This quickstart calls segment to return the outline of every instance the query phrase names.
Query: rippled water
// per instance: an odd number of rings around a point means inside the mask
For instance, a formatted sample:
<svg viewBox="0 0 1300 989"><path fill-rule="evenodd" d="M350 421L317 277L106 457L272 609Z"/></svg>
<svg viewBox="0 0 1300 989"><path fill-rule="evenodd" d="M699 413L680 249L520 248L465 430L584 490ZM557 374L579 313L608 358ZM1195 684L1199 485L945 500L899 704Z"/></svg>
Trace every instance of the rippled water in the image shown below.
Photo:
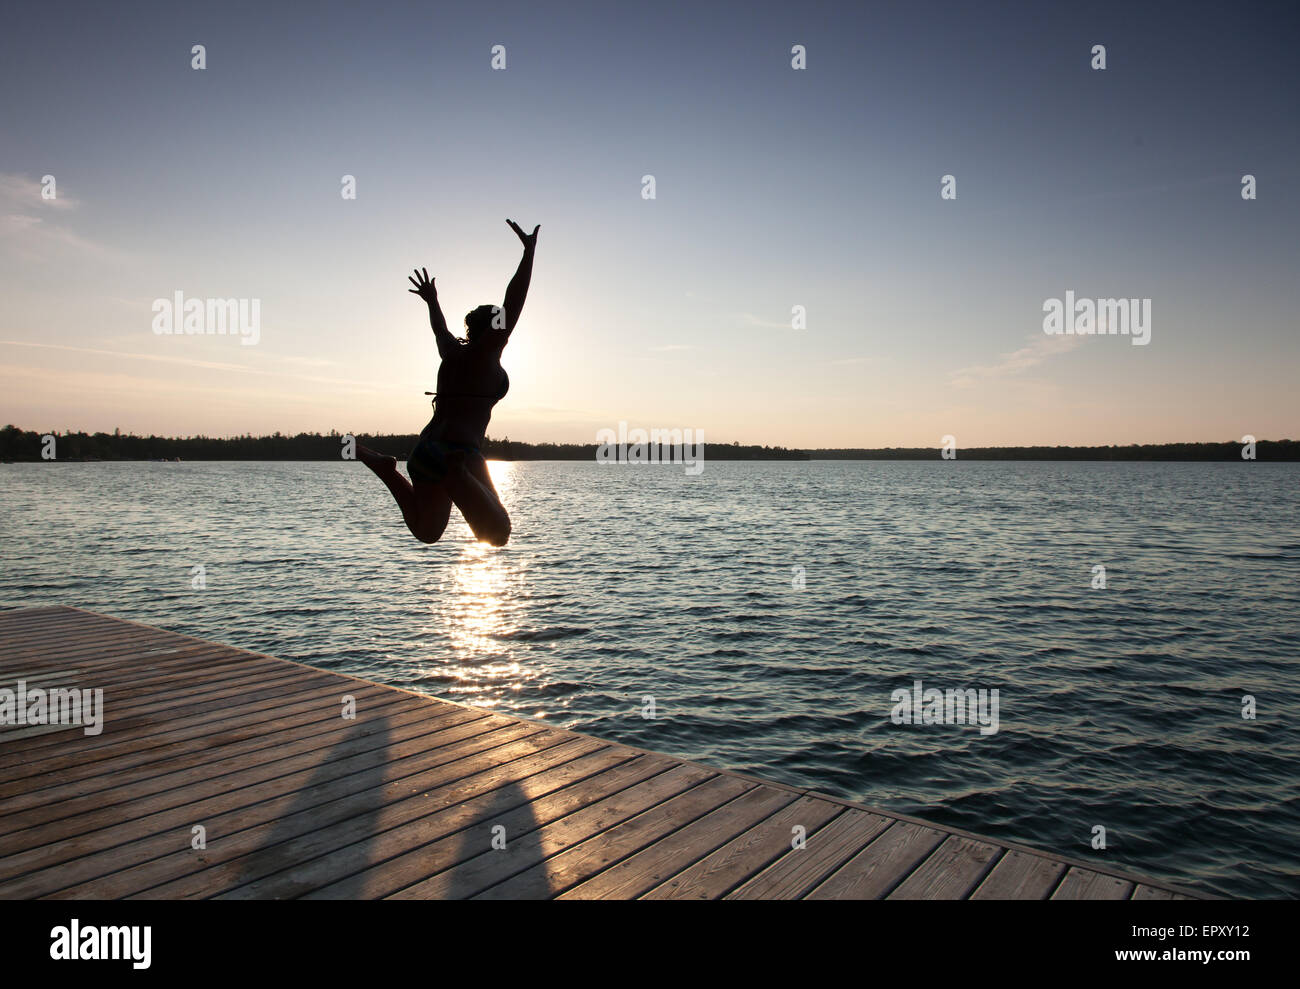
<svg viewBox="0 0 1300 989"><path fill-rule="evenodd" d="M515 531L504 551L475 545L457 517L440 543L426 547L409 537L384 487L358 463L17 464L0 466L0 603L76 605L839 795L1232 895L1296 896L1300 854L1299 734L1291 723L1300 704L1300 465L930 462L711 463L695 478L674 469L557 462L492 465ZM974 726L892 724L892 692L919 679L927 686L999 689L1000 731L984 736ZM1257 720L1241 718L1243 694L1257 698ZM1094 825L1107 829L1106 851L1089 848ZM191 567L205 566L207 589L191 590ZM1095 565L1106 566L1107 589L1091 589ZM655 698L656 720L641 717L644 697Z"/></svg>

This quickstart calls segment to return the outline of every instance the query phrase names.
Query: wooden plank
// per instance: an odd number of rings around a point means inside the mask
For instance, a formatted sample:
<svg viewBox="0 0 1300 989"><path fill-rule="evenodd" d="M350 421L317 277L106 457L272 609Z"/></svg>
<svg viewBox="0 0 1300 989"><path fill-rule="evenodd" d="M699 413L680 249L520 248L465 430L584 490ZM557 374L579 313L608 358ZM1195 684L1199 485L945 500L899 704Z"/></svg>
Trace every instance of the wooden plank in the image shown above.
<svg viewBox="0 0 1300 989"><path fill-rule="evenodd" d="M940 844L946 835L936 829L900 821L892 825L807 895L807 899L877 899L885 896Z"/></svg>
<svg viewBox="0 0 1300 989"><path fill-rule="evenodd" d="M164 698L167 687L173 685L198 694L216 691L240 679L250 681L264 681L291 676L291 667L246 664L212 647L205 650L196 650L174 658L165 664L161 663L147 667L135 665L126 657L119 659L113 668L99 670L92 668L85 659L66 661L51 665L55 667L76 665L79 675L76 687L101 689L106 698L112 697L119 712L129 704L138 707L141 701L152 696L155 703Z"/></svg>
<svg viewBox="0 0 1300 989"><path fill-rule="evenodd" d="M7 663L18 657L31 657L40 661L63 650L82 650L97 643L115 648L162 641L168 633L151 629L119 629L99 623L90 623L74 627L63 627L48 622L35 624L25 629L8 628L1 631L5 638L0 645L0 661Z"/></svg>
<svg viewBox="0 0 1300 989"><path fill-rule="evenodd" d="M574 849L547 865L553 889L570 887L563 898L586 899L601 897L630 898L641 896L795 800L795 795L785 789L756 785L723 805L691 821L685 813L673 812L667 807L656 808L640 829L641 837L653 837L653 842L638 850L615 831L584 848ZM509 885L493 892L494 896L510 895ZM641 822L629 822L629 830Z"/></svg>
<svg viewBox="0 0 1300 989"><path fill-rule="evenodd" d="M887 899L940 900L963 899L974 889L1001 854L1001 848L993 844L955 835L951 835L898 886L888 894Z"/></svg>
<svg viewBox="0 0 1300 989"><path fill-rule="evenodd" d="M122 788L52 805L51 814L57 809L57 818L38 825L29 823L39 814L39 810L0 817L0 832L11 819L21 819L26 828L4 837L5 849L21 850L39 847L51 841L88 833L171 807L177 807L212 796L220 796L238 807L244 790L253 785L303 773L316 780L371 769L377 762L441 746L467 735L507 733L523 735L542 729L521 725L479 719L426 734L421 724L401 727L390 733L386 730L352 731L344 727L332 746L327 739L313 738L305 745L291 746L295 751L287 757L277 753L254 766L237 766L218 776L211 776L204 766L155 778L132 788Z"/></svg>
<svg viewBox="0 0 1300 989"><path fill-rule="evenodd" d="M252 740L245 751L236 747L229 754L218 748L182 755L173 769L167 762L150 763L114 773L42 787L8 799L0 811L0 835L121 802L126 802L179 785L196 776L207 778L244 771L294 755L334 745L338 736L372 723L368 720L349 721L340 717L340 709L334 706L331 717L320 732L305 733L291 732L280 738L271 730ZM391 710L383 709L382 717L374 718L373 725L381 725L396 738L412 737L470 719L464 711L441 713L417 705Z"/></svg>
<svg viewBox="0 0 1300 989"><path fill-rule="evenodd" d="M217 681L217 689L188 691L184 696L150 701L146 698L118 707L109 695L105 696L107 730L87 746L111 745L129 732L141 735L169 730L172 719L193 714L207 714L219 707L237 707L245 702L302 690L308 684L323 684L329 682L327 675L306 677L287 671L279 673L263 673L254 678L235 678ZM32 757L48 755L59 742L34 742L16 743L0 754L0 766L17 765Z"/></svg>
<svg viewBox="0 0 1300 989"><path fill-rule="evenodd" d="M30 787L5 802L5 812L10 813L30 807L45 807L51 803L129 787L136 793L144 792L135 785L199 767L215 775L223 768L257 765L256 757L260 755L285 755L295 746L309 746L313 740L327 743L340 729L352 727L340 717L340 707L331 700L325 703L317 702L311 706L307 721L282 717L266 724L261 731L246 733L241 739L215 744L208 738L203 745L169 745L159 758L136 764L111 760L97 765L99 772L40 787ZM380 718L388 729L413 724L432 725L435 717L440 725L466 720L463 712L432 715L428 707L399 696L390 696L380 700L362 723Z"/></svg>
<svg viewBox="0 0 1300 989"><path fill-rule="evenodd" d="M219 860L204 861L204 868L134 894L152 899L159 897L218 897L234 899L293 899L346 878L408 848L409 826L447 808L458 808L477 797L488 801L521 781L531 779L550 769L579 776L592 770L590 758L607 759L608 744L559 732L541 732L374 787L240 833L222 844Z"/></svg>
<svg viewBox="0 0 1300 989"><path fill-rule="evenodd" d="M77 686L82 688L101 689L104 700L106 723L111 722L117 731L132 718L162 708L174 708L183 704L193 705L215 697L230 696L234 691L304 680L289 669L272 667L252 670L225 657L214 655L194 657L192 668L167 675L152 675L147 671L134 670L130 679L115 680L109 677L90 676L85 670ZM23 751L35 752L36 746L26 746ZM174 686L182 689L170 690Z"/></svg>
<svg viewBox="0 0 1300 989"><path fill-rule="evenodd" d="M123 660L132 659L132 668L173 665L199 653L216 651L231 659L248 659L255 666L267 665L269 659L219 644L190 639L164 639L143 632L120 636L115 633L98 631L80 641L52 638L21 652L0 653L0 662L6 667L18 665L39 667L61 664L83 667L108 676L120 672Z"/></svg>
<svg viewBox="0 0 1300 989"><path fill-rule="evenodd" d="M229 729L232 720L247 718L249 724L261 724L275 719L275 713L308 701L324 702L327 698L337 706L341 697L337 683L326 681L301 681L282 688L259 690L249 695L241 706L237 700L214 702L194 713L175 714L125 727L118 721L112 722L112 729L97 737L85 737L74 749L63 747L28 753L27 759L14 766L0 765L6 779L18 779L30 775L41 776L71 762L87 765L128 752L159 748L184 739L207 737L209 732L216 733ZM363 695L354 693L360 705Z"/></svg>
<svg viewBox="0 0 1300 989"><path fill-rule="evenodd" d="M78 750L72 747L48 758L34 761L22 778L8 777L0 785L0 801L9 796L45 786L115 773L125 769L152 764L159 765L171 764L182 754L220 749L228 755L227 746L264 735L270 730L301 729L311 735L310 727L338 717L337 690L332 688L327 693L319 691L303 700L258 712L233 714L224 719L206 723L196 732L180 733L160 739L143 739L105 750L100 758L90 760L80 759ZM418 702L389 690L377 687L358 693L358 702L367 708L366 714L408 709Z"/></svg>
<svg viewBox="0 0 1300 989"><path fill-rule="evenodd" d="M110 669L113 659L120 659L128 655L166 659L172 649L192 650L202 648L210 649L217 645L199 640L160 638L160 634L144 630L121 633L109 630L97 629L75 636L47 635L17 648L9 647L0 652L0 661L6 666L66 662L78 665L85 663L93 668ZM232 647L220 646L226 651Z"/></svg>
<svg viewBox="0 0 1300 989"><path fill-rule="evenodd" d="M468 898L535 866L549 857L683 793L695 793L694 801L721 802L745 786L699 768L680 764L645 781L610 795L594 793L581 809L545 826L527 831L511 842L508 830L504 849L491 848L493 819L484 819L462 834L467 846L482 851L460 864L393 894L395 899L442 898ZM551 891L543 881L543 897Z"/></svg>
<svg viewBox="0 0 1300 989"><path fill-rule="evenodd" d="M378 898L394 895L436 875L443 881L455 878L457 865L482 853L481 843L474 840L469 828L490 818L491 826L499 825L517 839L529 835L542 825L555 821L590 804L595 794L608 796L674 768L678 762L666 757L638 753L618 745L597 754L600 758L625 760L610 768L580 778L564 766L541 775L564 786L504 813L496 796L481 797L415 822L410 833L401 836L408 846L402 853L340 881L307 894L307 898ZM450 897L455 894L455 888L437 894Z"/></svg>
<svg viewBox="0 0 1300 989"><path fill-rule="evenodd" d="M480 789L490 789L506 773L527 771L514 765L544 760L546 764L584 752L564 733L537 733L520 737L517 731L498 740L486 735L459 744L384 763L371 772L348 775L324 782L305 792L293 786L262 785L254 795L265 798L231 810L212 800L210 814L202 803L148 820L148 834L130 845L136 865L123 870L112 849L72 864L85 882L71 887L61 874L62 897L200 897L235 888L283 868L287 859L295 859L306 869L314 857L345 847L355 834L366 835L382 808L392 821L396 812L388 807L411 799L410 811L417 815L468 797ZM198 812L213 838L200 856L176 838ZM565 757L553 753L562 746L572 746ZM484 738L499 742L485 748Z"/></svg>
<svg viewBox="0 0 1300 989"><path fill-rule="evenodd" d="M12 670L0 675L0 687L18 693L20 683L28 698L38 689L48 698L50 692L56 690L76 690L79 686L77 680L80 674L78 670L61 670L57 668L43 671L27 669ZM83 720L81 724L65 722L42 724L0 724L0 746L11 745L17 740L47 733L63 731L85 731L85 713L81 705L82 694L77 693L77 714ZM59 713L47 709L43 718L60 717ZM52 664L57 667L64 664Z"/></svg>
<svg viewBox="0 0 1300 989"><path fill-rule="evenodd" d="M218 685L218 689L199 694L188 689L188 685L159 684L156 693L149 695L150 684L142 684L143 692L130 696L121 691L109 690L104 691L104 732L100 735L88 737L80 747L89 759L99 757L104 749L120 744L123 740L145 738L180 722L199 723L204 720L223 719L243 710L261 710L263 706L256 703L262 699L281 699L331 687L336 709L341 713L343 691L326 677L305 677L282 674L274 678L251 681L235 678ZM14 770L35 760L51 758L57 755L57 747L27 747L24 753L27 759Z"/></svg>
<svg viewBox="0 0 1300 989"><path fill-rule="evenodd" d="M1071 867L1066 873L1060 884L1052 895L1050 899L1114 900L1128 898L1133 890L1134 884L1125 880L1098 872L1078 867Z"/></svg>
<svg viewBox="0 0 1300 989"><path fill-rule="evenodd" d="M230 687L223 697L211 696L206 702L160 710L141 704L130 717L121 717L121 708L113 705L113 694L104 694L104 732L87 738L78 745L78 765L114 757L132 743L141 742L151 745L173 741L168 730L174 726L178 731L191 725L214 724L244 716L264 721L275 712L314 697L318 704L331 707L337 716L342 716L342 691L328 681L296 679L243 692L239 686ZM65 759L64 746L46 747L26 750L26 761L4 770L5 778L19 778L31 765L54 764ZM368 690L367 696L373 700L398 697L397 691Z"/></svg>
<svg viewBox="0 0 1300 989"><path fill-rule="evenodd" d="M201 677L188 677L186 683L193 689L203 689L223 672L284 674L295 668L285 664L268 661L249 663L220 646L207 643L148 663L139 662L138 651L130 650L109 656L104 662L96 661L105 654L105 647L96 650L94 656L58 656L40 665L30 662L22 667L30 675L40 675L63 668L75 668L82 677L90 681L86 686L115 687L127 690L140 682L170 673L203 673Z"/></svg>
<svg viewBox="0 0 1300 989"><path fill-rule="evenodd" d="M14 657L30 657L38 662L45 662L51 656L57 656L66 651L90 652L94 649L96 655L108 656L130 646L142 659L156 652L200 646L212 647L215 643L159 629L111 619L98 618L94 621L73 626L47 621L24 630L16 630L11 623L0 623L0 664L7 664ZM223 646L227 651L261 659L268 658L229 646Z"/></svg>
<svg viewBox="0 0 1300 989"><path fill-rule="evenodd" d="M1042 856L1030 854L1016 850L1008 850L971 895L972 899L997 899L1001 900L1046 899L1056 887L1066 869L1065 864Z"/></svg>
<svg viewBox="0 0 1300 989"><path fill-rule="evenodd" d="M76 665L78 674L86 681L83 686L103 688L106 694L111 691L118 697L137 698L140 694L160 689L170 682L184 685L192 690L215 689L222 681L236 677L247 678L272 674L279 676L287 675L296 668L276 662L250 662L220 646L200 645L183 650L174 650L147 663L140 662L139 654L133 651L114 658L102 666L85 657L61 658L49 665L53 667ZM317 673L322 671L301 670L298 672Z"/></svg>
<svg viewBox="0 0 1300 989"><path fill-rule="evenodd" d="M643 895L647 899L718 899L787 852L795 853L795 828L802 829L800 835L806 846L807 836L840 813L840 809L824 801L804 796L800 798Z"/></svg>
<svg viewBox="0 0 1300 989"><path fill-rule="evenodd" d="M18 681L23 680L31 681L38 679L48 682L62 682L81 673L78 669L54 670L37 670L18 668L0 672L0 686L15 690Z"/></svg>
<svg viewBox="0 0 1300 989"><path fill-rule="evenodd" d="M125 638L129 635L160 637L172 634L163 630L146 627L119 626L97 617L93 620L77 621L66 621L57 616L33 617L30 621L0 620L0 632L4 637L0 647L5 653L38 648L45 642L64 640L79 643L88 633Z"/></svg>
<svg viewBox="0 0 1300 989"><path fill-rule="evenodd" d="M1146 884L1138 884L1133 891L1132 900L1171 900L1176 897L1171 891Z"/></svg>
<svg viewBox="0 0 1300 989"><path fill-rule="evenodd" d="M57 721L52 723L20 726L5 726L0 729L0 745L16 742L22 740L37 738L60 732L80 732L84 735L84 724L71 723L62 721Z"/></svg>
<svg viewBox="0 0 1300 989"><path fill-rule="evenodd" d="M795 899L803 897L894 822L892 818L848 808L824 827L809 835L805 848L797 850L792 848L771 865L726 895L726 899Z"/></svg>
<svg viewBox="0 0 1300 989"><path fill-rule="evenodd" d="M1169 889L1177 895L1186 895L1193 900L1206 898L1193 890L1154 880L1146 876L1130 873L1121 868L1099 867L1093 862L1079 860L1072 857L1011 841L1003 841L948 825L938 825L933 822L902 813L887 811L809 789L808 795L821 798L845 807L852 807L925 827L935 827L947 834L955 834L979 840L988 840L1009 849L1039 855L1048 855L1069 867L1076 866L1085 870L1102 872L1135 883L1146 883Z"/></svg>
<svg viewBox="0 0 1300 989"><path fill-rule="evenodd" d="M0 878L35 869L58 874L59 888L101 873L83 871L94 866L69 860L111 852L118 869L144 861L159 850L149 839L156 835L166 837L161 854L180 849L186 866L180 875L202 868L204 861L193 863L190 851L190 827L214 820L215 835L225 835L221 821L272 821L286 813L312 809L320 803L397 781L409 773L459 763L479 753L492 753L492 759L500 758L510 745L527 739L534 750L552 743L536 726L509 724L452 743L388 759L382 749L305 769L290 775L266 779L232 791L206 788L189 801L160 806L152 803L141 816L103 829L54 842L13 857L0 859ZM13 880L13 888L26 888L27 876ZM451 781L473 769L448 773ZM0 881L1 896L12 884ZM482 720L458 726L482 725ZM235 849L233 841L221 853Z"/></svg>
<svg viewBox="0 0 1300 989"><path fill-rule="evenodd" d="M646 767L622 768L637 758L632 751L578 736L537 756L493 768L474 777L469 788L457 785L458 800L424 798L391 822L398 826L379 834L358 832L353 843L303 865L297 862L260 881L229 892L223 898L244 899L303 897L324 898L355 897L364 889L368 898L400 888L398 873L420 879L463 858L469 858L490 843L491 833L483 822L490 817L515 842L525 826L536 825L536 803L561 790L560 804L584 803L584 792L593 780L612 770L616 778L642 778ZM518 834L503 821L522 820Z"/></svg>

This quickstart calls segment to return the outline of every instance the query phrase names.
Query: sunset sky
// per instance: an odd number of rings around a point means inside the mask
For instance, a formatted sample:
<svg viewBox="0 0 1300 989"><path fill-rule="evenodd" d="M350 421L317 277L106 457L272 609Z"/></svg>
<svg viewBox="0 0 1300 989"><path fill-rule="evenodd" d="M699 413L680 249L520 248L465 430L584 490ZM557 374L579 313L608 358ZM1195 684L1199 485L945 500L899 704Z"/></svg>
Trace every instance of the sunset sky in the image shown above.
<svg viewBox="0 0 1300 989"><path fill-rule="evenodd" d="M500 302L520 249L504 218L542 227L531 295L504 360L512 385L488 432L498 438L591 442L604 426L695 427L709 440L801 446L936 446L949 433L963 446L1300 438L1300 235L1298 16L1290 5L1117 4L1068 13L1051 4L758 4L712 5L314 4L309 14L262 4L41 6L0 38L0 420L28 429L127 430L175 435L314 430L417 432L425 423L438 360L424 310L404 279L416 264L434 274L453 332L474 305ZM1065 294L1152 299L1152 342L1044 335L1043 302ZM184 296L260 299L261 341L152 333L152 302ZM1242 175L1257 177L1258 200L1241 199ZM940 199L942 175L956 176L957 199ZM807 70L790 68L794 44L807 46ZM1106 45L1106 70L1090 68L1092 45ZM791 307L806 306L807 329L791 329ZM205 45L207 68L191 69L192 45ZM356 176L356 200L340 197L343 175ZM40 197L45 174L56 177L57 199ZM645 174L655 176L657 199L641 198ZM506 47L506 70L490 66L496 44Z"/></svg>

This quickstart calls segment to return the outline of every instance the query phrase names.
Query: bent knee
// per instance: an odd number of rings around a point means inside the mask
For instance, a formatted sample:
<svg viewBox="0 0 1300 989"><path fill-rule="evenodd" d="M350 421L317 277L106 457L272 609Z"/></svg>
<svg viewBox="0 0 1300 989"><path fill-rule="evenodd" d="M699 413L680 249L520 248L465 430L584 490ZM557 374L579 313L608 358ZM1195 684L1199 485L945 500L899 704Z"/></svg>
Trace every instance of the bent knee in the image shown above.
<svg viewBox="0 0 1300 989"><path fill-rule="evenodd" d="M508 520L502 525L493 527L481 535L480 538L491 545L498 547L506 545L508 541L512 530Z"/></svg>
<svg viewBox="0 0 1300 989"><path fill-rule="evenodd" d="M412 533L421 543L430 544L437 542L444 533L446 527L445 523L441 524L422 523L412 528Z"/></svg>

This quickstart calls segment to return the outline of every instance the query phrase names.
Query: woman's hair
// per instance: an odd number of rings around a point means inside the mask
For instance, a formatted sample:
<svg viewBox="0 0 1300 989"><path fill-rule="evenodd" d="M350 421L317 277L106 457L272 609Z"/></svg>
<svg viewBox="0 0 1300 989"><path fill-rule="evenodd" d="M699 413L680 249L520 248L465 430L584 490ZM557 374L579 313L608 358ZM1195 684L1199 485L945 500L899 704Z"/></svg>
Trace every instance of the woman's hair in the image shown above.
<svg viewBox="0 0 1300 989"><path fill-rule="evenodd" d="M494 321L498 313L502 314L500 322L496 324L496 328L505 329L503 310L498 305L484 304L466 314L464 321L467 333L467 341L472 342L494 327Z"/></svg>

